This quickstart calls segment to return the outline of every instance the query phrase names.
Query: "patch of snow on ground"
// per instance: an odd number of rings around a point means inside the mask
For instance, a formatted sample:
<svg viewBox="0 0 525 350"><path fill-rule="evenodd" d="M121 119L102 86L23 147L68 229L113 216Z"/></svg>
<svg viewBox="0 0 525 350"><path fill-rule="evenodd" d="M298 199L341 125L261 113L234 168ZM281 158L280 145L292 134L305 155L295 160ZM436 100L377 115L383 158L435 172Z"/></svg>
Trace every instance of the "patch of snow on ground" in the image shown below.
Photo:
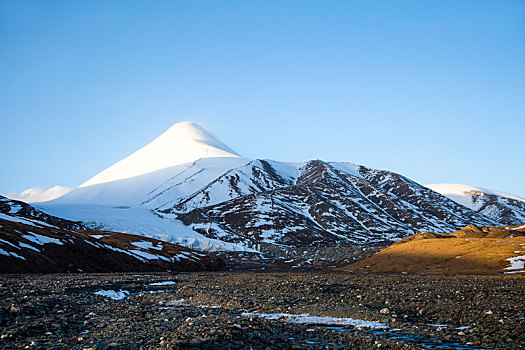
<svg viewBox="0 0 525 350"><path fill-rule="evenodd" d="M55 227L53 226L48 224L40 221L21 218L22 217L13 216L2 213L0 213L0 219L3 219L8 221L20 223L36 227L46 226L49 227Z"/></svg>
<svg viewBox="0 0 525 350"><path fill-rule="evenodd" d="M126 298L130 295L130 292L125 290L120 289L119 291L111 290L100 290L94 293L96 295L102 296L114 300L122 300Z"/></svg>
<svg viewBox="0 0 525 350"><path fill-rule="evenodd" d="M49 244L50 243L52 244L63 245L64 243L58 239L46 236L40 235L35 233L31 233L27 235L23 235L22 237L30 241L39 245Z"/></svg>
<svg viewBox="0 0 525 350"><path fill-rule="evenodd" d="M158 286L173 285L177 283L173 281L162 281L164 282L158 282L148 284L151 286Z"/></svg>
<svg viewBox="0 0 525 350"><path fill-rule="evenodd" d="M148 260L156 260L160 259L162 260L169 261L169 258L160 255L152 254L151 254L147 252L139 250L129 250L130 253L137 255L144 258Z"/></svg>
<svg viewBox="0 0 525 350"><path fill-rule="evenodd" d="M22 208L22 206L18 204L12 204L10 205L10 209L9 213L12 214L18 213Z"/></svg>
<svg viewBox="0 0 525 350"><path fill-rule="evenodd" d="M153 249L158 250L162 250L163 248L161 243L159 246L155 246L154 247L153 242L147 241L138 241L136 242L131 242L131 244L139 248L141 248L147 250Z"/></svg>
<svg viewBox="0 0 525 350"><path fill-rule="evenodd" d="M31 249L35 251L39 252L41 251L37 248L31 245L25 244L27 243L19 242L20 247Z"/></svg>
<svg viewBox="0 0 525 350"><path fill-rule="evenodd" d="M10 246L16 249L20 249L19 247L15 245L8 241L1 239L0 240L0 244L5 244Z"/></svg>
<svg viewBox="0 0 525 350"><path fill-rule="evenodd" d="M525 255L521 256L518 256L505 259L510 262L511 266L505 268L503 269L508 271L504 272L505 274L514 273L525 273Z"/></svg>
<svg viewBox="0 0 525 350"><path fill-rule="evenodd" d="M259 317L271 320L282 320L286 322L302 324L336 325L347 325L359 328L365 328L382 329L389 328L385 324L373 321L368 321L350 318L340 318L317 316L313 316L309 314L301 314L297 315L291 314L273 314L251 313L242 313L242 317Z"/></svg>
<svg viewBox="0 0 525 350"><path fill-rule="evenodd" d="M359 166L351 163L339 162L330 162L329 164L336 169L340 171L356 177L363 178L363 177L359 172Z"/></svg>
<svg viewBox="0 0 525 350"><path fill-rule="evenodd" d="M21 259L25 260L25 258L13 252L8 252L0 248L0 255L10 256Z"/></svg>
<svg viewBox="0 0 525 350"><path fill-rule="evenodd" d="M10 252L9 254L14 257L17 258L21 259L26 260L25 257L19 255L13 252Z"/></svg>
<svg viewBox="0 0 525 350"><path fill-rule="evenodd" d="M187 304L186 300L184 299L181 299L177 300L172 300L165 303L166 306L186 306Z"/></svg>

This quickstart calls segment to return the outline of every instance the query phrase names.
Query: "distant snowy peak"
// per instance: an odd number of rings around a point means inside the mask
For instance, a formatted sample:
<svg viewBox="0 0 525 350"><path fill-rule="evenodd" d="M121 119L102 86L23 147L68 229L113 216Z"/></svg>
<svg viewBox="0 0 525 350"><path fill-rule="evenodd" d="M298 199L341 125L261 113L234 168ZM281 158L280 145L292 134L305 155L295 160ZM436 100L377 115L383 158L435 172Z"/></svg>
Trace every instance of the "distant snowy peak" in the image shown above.
<svg viewBox="0 0 525 350"><path fill-rule="evenodd" d="M455 184L430 184L425 186L430 189L443 195L454 201L478 212L502 224L509 225L525 223L525 199L515 195L503 192L486 189L467 185Z"/></svg>
<svg viewBox="0 0 525 350"><path fill-rule="evenodd" d="M83 187L125 179L153 172L162 169L195 161L202 158L219 157L240 157L236 152L211 135L205 130L197 124L189 122L182 122L174 125L161 135L144 147L106 169L79 186Z"/></svg>
<svg viewBox="0 0 525 350"><path fill-rule="evenodd" d="M487 195L495 195L512 199L525 202L525 199L515 195L503 192L477 187L467 185L457 184L427 184L426 187L446 196L467 196L470 194L481 193Z"/></svg>

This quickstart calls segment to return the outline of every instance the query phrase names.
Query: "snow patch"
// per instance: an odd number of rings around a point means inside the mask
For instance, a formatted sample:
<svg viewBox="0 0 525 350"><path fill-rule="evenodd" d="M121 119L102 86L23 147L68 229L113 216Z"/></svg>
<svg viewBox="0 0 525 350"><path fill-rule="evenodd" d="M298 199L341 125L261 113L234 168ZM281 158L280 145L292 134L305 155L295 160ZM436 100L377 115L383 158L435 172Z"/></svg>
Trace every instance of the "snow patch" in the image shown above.
<svg viewBox="0 0 525 350"><path fill-rule="evenodd" d="M25 258L13 252L8 252L0 248L0 255L10 256L21 259L25 260Z"/></svg>
<svg viewBox="0 0 525 350"><path fill-rule="evenodd" d="M0 219L5 219L3 220L29 225L35 227L40 227L45 226L54 228L55 226L36 220L27 219L15 216L9 215L2 213L0 213Z"/></svg>
<svg viewBox="0 0 525 350"><path fill-rule="evenodd" d="M514 273L524 273L525 271L525 255L521 256L512 257L505 259L512 265L503 269L504 270L506 270L505 274Z"/></svg>
<svg viewBox="0 0 525 350"><path fill-rule="evenodd" d="M166 306L178 307L182 306L186 306L188 305L186 301L186 299L180 299L176 300L172 300L165 303Z"/></svg>
<svg viewBox="0 0 525 350"><path fill-rule="evenodd" d="M30 234L26 235L22 235L23 238L39 245L50 244L64 245L64 243L58 239L46 236L45 236L30 232Z"/></svg>
<svg viewBox="0 0 525 350"><path fill-rule="evenodd" d="M139 256L148 260L161 260L170 261L170 259L164 256L155 254L151 254L147 252L139 250L129 250L130 253Z"/></svg>
<svg viewBox="0 0 525 350"><path fill-rule="evenodd" d="M174 281L164 281L162 282L158 282L148 284L151 286L163 286L170 285L174 285L177 283Z"/></svg>
<svg viewBox="0 0 525 350"><path fill-rule="evenodd" d="M120 289L119 291L111 290L100 290L94 293L96 295L102 296L114 300L122 300L128 297L131 293L128 291Z"/></svg>
<svg viewBox="0 0 525 350"><path fill-rule="evenodd" d="M323 325L330 325L353 326L357 328L365 328L382 329L389 328L385 324L373 321L368 321L350 318L341 318L317 316L313 316L309 314L301 314L297 315L291 314L274 314L252 313L242 313L242 317L259 317L271 320L281 320L286 322L302 324Z"/></svg>
<svg viewBox="0 0 525 350"><path fill-rule="evenodd" d="M146 250L154 249L155 250L162 250L163 248L162 244L161 242L158 246L154 246L152 241L138 241L136 242L131 242L131 245Z"/></svg>

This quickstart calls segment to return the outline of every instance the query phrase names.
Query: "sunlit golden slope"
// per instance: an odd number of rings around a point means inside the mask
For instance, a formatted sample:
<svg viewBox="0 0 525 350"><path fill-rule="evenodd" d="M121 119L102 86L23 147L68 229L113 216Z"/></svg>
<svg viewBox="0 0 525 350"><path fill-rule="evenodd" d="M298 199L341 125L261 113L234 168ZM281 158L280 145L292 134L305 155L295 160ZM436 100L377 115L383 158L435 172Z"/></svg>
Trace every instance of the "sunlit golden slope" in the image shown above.
<svg viewBox="0 0 525 350"><path fill-rule="evenodd" d="M525 260L525 226L479 227L470 225L451 234L437 234L425 232L410 236L392 245L373 256L344 267L345 270L385 272L394 272L448 274L505 274L516 276L525 277L525 269L522 264Z"/></svg>

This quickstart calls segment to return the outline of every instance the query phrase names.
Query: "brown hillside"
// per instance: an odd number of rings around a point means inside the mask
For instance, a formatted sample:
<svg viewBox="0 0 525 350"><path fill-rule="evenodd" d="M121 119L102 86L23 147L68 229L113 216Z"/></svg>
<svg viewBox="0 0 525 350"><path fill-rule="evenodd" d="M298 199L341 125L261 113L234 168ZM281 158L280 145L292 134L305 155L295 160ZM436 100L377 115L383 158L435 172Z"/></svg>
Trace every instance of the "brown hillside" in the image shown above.
<svg viewBox="0 0 525 350"><path fill-rule="evenodd" d="M443 274L508 274L514 276L525 277L525 269L507 269L512 263L506 259L519 256L525 256L525 226L480 227L470 225L451 234L437 234L425 232L410 236L392 245L373 256L347 266L342 269L348 270L378 272L397 272ZM525 258L519 260L525 261Z"/></svg>
<svg viewBox="0 0 525 350"><path fill-rule="evenodd" d="M71 230L49 225L44 222L12 216L8 220L4 219L0 216L0 274L7 273L55 273L78 272L144 272L169 271L212 271L225 269L225 265L222 259L173 244L135 235L102 231L80 230Z"/></svg>

